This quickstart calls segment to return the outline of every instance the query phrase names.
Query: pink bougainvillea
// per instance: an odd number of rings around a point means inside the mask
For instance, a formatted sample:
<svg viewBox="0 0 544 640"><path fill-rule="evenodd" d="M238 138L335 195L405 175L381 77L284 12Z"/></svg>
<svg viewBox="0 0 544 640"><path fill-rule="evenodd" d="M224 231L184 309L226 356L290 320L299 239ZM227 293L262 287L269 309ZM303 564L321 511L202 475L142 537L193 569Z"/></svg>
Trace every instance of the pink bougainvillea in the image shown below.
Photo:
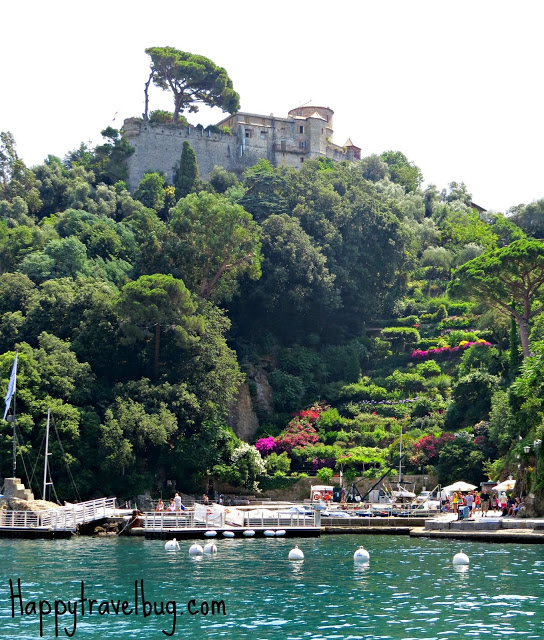
<svg viewBox="0 0 544 640"><path fill-rule="evenodd" d="M287 451L289 454L295 447L305 447L314 444L318 441L319 437L317 432L313 426L307 422L302 421L297 417L292 420L282 434L276 438L276 444L279 451Z"/></svg>
<svg viewBox="0 0 544 640"><path fill-rule="evenodd" d="M422 437L414 443L414 450L416 453L415 457L418 459L418 463L430 463L437 458L438 455L444 444L454 439L454 435L452 433L444 432L438 437L431 435L427 435Z"/></svg>
<svg viewBox="0 0 544 640"><path fill-rule="evenodd" d="M473 346L488 346L486 347L492 346L490 342L483 340L479 340L475 342L463 342L458 346L453 347L447 346L440 347L424 350L417 349L412 352L411 357L412 359L421 360L430 357L437 357L443 355L454 354L458 352L461 352Z"/></svg>
<svg viewBox="0 0 544 640"><path fill-rule="evenodd" d="M272 435L268 437L259 439L255 444L255 446L262 456L270 455L268 454L275 452L277 447L275 439Z"/></svg>

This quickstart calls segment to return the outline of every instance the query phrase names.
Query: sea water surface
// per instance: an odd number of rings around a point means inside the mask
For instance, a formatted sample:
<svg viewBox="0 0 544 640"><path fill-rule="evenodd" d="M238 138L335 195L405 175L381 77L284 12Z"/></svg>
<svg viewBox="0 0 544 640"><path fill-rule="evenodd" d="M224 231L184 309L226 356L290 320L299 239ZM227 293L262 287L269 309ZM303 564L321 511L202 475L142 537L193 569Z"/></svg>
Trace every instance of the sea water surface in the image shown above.
<svg viewBox="0 0 544 640"><path fill-rule="evenodd" d="M401 536L338 535L311 539L217 539L218 555L193 558L187 554L192 541L182 541L179 552L165 552L164 542L125 537L105 538L78 537L56 541L0 540L0 638L21 640L43 638L114 639L206 638L217 639L286 640L387 639L422 640L458 638L544 638L544 549L539 545L513 545L418 539ZM370 553L369 565L354 565L353 553L361 543ZM452 566L452 556L462 549L470 558L470 567L459 570ZM287 553L297 543L306 556L303 562L289 562ZM60 614L69 603L75 613ZM90 614L88 599L97 600ZM55 625L55 600L59 614ZM81 603L82 584L86 601ZM142 603L142 582L146 604Z"/></svg>

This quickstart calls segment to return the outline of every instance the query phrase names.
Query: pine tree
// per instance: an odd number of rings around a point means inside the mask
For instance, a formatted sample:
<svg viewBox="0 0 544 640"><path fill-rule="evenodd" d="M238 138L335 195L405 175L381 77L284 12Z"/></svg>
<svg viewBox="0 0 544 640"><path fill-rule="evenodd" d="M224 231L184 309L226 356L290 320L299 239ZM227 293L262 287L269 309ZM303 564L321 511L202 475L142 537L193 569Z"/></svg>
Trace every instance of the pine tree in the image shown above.
<svg viewBox="0 0 544 640"><path fill-rule="evenodd" d="M522 359L520 351L520 343L517 324L513 316L511 318L511 323L509 343L510 350L509 359L509 374L510 380L514 380L518 374Z"/></svg>

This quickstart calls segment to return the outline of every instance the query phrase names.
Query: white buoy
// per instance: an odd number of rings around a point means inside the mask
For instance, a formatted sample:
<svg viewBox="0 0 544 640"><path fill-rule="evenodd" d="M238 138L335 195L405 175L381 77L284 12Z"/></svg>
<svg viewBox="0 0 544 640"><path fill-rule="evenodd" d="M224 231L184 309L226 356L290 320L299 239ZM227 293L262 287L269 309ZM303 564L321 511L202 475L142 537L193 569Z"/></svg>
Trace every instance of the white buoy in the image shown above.
<svg viewBox="0 0 544 640"><path fill-rule="evenodd" d="M368 563L370 558L369 553L363 546L360 546L355 552L353 558L356 563Z"/></svg>
<svg viewBox="0 0 544 640"><path fill-rule="evenodd" d="M255 536L255 531L250 529L244 531L243 534L246 537L251 537Z"/></svg>
<svg viewBox="0 0 544 640"><path fill-rule="evenodd" d="M203 555L203 549L201 545L194 543L189 549L189 555L194 556L198 556Z"/></svg>
<svg viewBox="0 0 544 640"><path fill-rule="evenodd" d="M290 550L289 554L288 559L292 561L299 561L304 559L304 555L301 549L299 549L297 545L294 548Z"/></svg>
<svg viewBox="0 0 544 640"><path fill-rule="evenodd" d="M217 552L217 547L214 542L209 542L205 545L203 550L204 554L216 554Z"/></svg>
<svg viewBox="0 0 544 640"><path fill-rule="evenodd" d="M275 534L277 537L281 537L286 535L286 530L280 529L281 530L276 530Z"/></svg>
<svg viewBox="0 0 544 640"><path fill-rule="evenodd" d="M470 560L468 556L465 553L461 552L454 555L453 560L453 564L454 566L458 566L469 565Z"/></svg>
<svg viewBox="0 0 544 640"><path fill-rule="evenodd" d="M275 535L275 531L273 530L265 530L264 532L264 536L269 537L274 537Z"/></svg>
<svg viewBox="0 0 544 640"><path fill-rule="evenodd" d="M209 530L204 533L204 537L209 538L214 537L218 534L217 533L216 531Z"/></svg>
<svg viewBox="0 0 544 640"><path fill-rule="evenodd" d="M178 542L174 537L173 539L169 540L165 543L165 550L170 551L175 551L180 549L180 546Z"/></svg>
<svg viewBox="0 0 544 640"><path fill-rule="evenodd" d="M228 531L223 531L223 536L227 538L233 538L235 535L233 531L230 531L226 530Z"/></svg>

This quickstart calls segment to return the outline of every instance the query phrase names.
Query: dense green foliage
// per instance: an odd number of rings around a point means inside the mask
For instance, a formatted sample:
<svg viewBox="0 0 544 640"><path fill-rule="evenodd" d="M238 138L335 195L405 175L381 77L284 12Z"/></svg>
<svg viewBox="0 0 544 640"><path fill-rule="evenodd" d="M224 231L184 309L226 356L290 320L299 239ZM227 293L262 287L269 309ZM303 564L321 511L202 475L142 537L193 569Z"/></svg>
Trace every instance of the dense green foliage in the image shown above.
<svg viewBox="0 0 544 640"><path fill-rule="evenodd" d="M177 124L179 115L186 109L193 112L198 111L198 103L219 107L224 111L234 113L239 107L239 95L234 91L232 83L225 69L218 66L206 57L189 53L170 47L152 47L145 50L151 59L151 70L153 83L162 89L171 91L174 95L174 102L173 123Z"/></svg>
<svg viewBox="0 0 544 640"><path fill-rule="evenodd" d="M442 483L460 479L475 482L512 471L523 446L544 433L544 323L541 319L544 245L524 235L541 235L530 221L540 212L539 203L517 208L513 216L477 213L464 183L453 183L440 192L433 185L421 192L422 172L400 152L390 151L350 164L307 160L299 171L271 165L263 159L237 177L216 166L205 183L199 179L195 153L186 142L173 185L150 170L131 196L124 182L130 146L117 130L105 129L105 143L93 149L82 145L63 160L51 156L41 165L29 169L19 157L11 134L0 134L0 375L5 389L16 349L19 353L17 409L18 452L32 467L40 463L46 411L50 408L62 445L53 444L52 461L59 492L68 499L112 492L124 497L174 484L199 493L209 478L240 488L290 485L287 476L318 472L324 481L341 468L347 476L377 477L397 459L402 431L405 472L436 474ZM238 102L226 74L189 54L150 48L155 82L174 91L177 111L204 97L201 74L219 78L211 104L234 109ZM240 441L226 421L245 380L259 425L254 444ZM10 468L11 426L2 422L1 473ZM189 95L181 85L188 62L202 86ZM533 449L520 460L537 488ZM155 122L168 121L170 114L155 113ZM79 496L68 480L75 475Z"/></svg>

